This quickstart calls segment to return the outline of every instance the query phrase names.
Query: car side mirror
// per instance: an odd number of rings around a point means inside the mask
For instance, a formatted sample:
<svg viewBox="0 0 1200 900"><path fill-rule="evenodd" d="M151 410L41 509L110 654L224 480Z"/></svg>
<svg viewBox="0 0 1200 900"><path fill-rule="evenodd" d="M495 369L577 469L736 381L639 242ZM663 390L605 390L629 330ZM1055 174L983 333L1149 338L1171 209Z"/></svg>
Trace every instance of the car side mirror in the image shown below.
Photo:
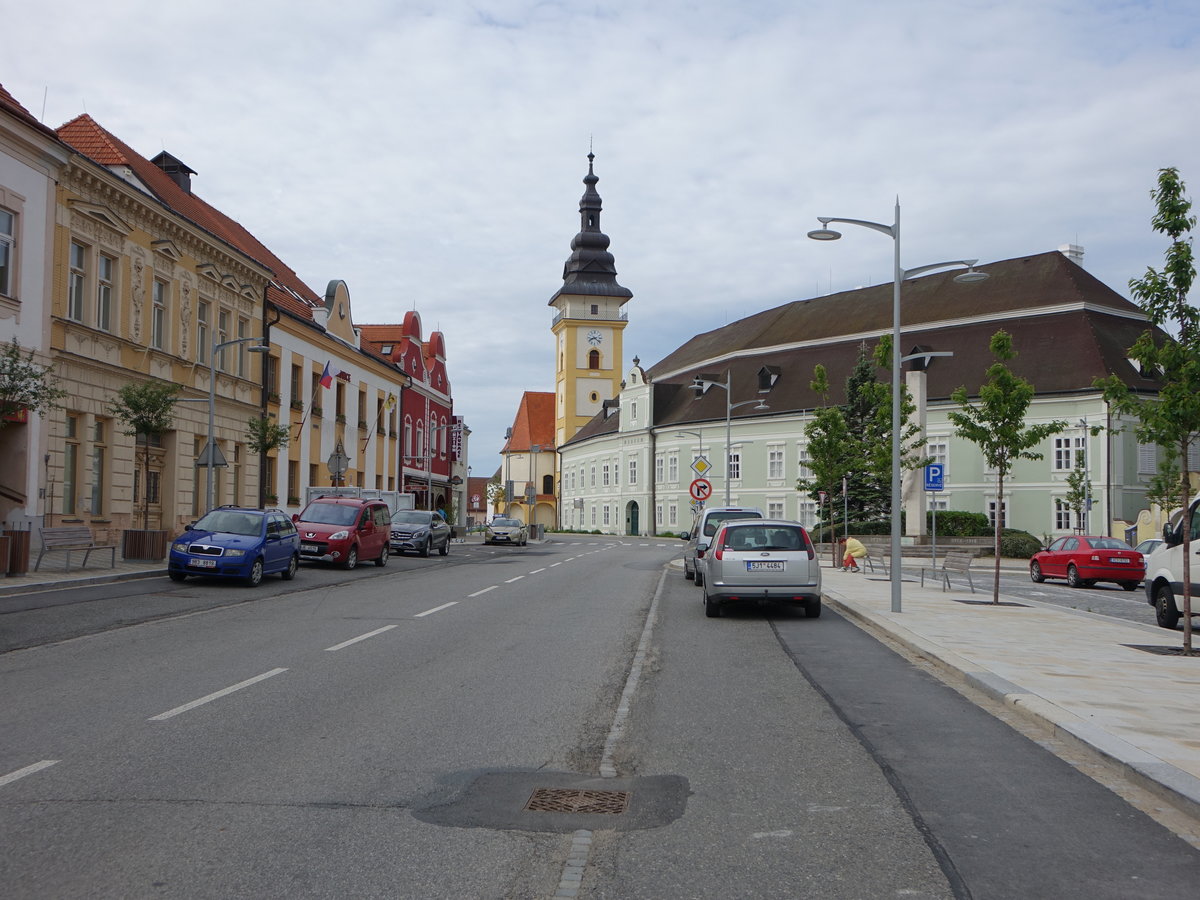
<svg viewBox="0 0 1200 900"><path fill-rule="evenodd" d="M194 523L189 523L184 526L184 530L189 531L193 530L194 526Z"/></svg>
<svg viewBox="0 0 1200 900"><path fill-rule="evenodd" d="M687 542L690 538L690 534L687 530L680 533L680 539Z"/></svg>
<svg viewBox="0 0 1200 900"><path fill-rule="evenodd" d="M294 523L298 523L300 520L300 513L293 513L290 520Z"/></svg>

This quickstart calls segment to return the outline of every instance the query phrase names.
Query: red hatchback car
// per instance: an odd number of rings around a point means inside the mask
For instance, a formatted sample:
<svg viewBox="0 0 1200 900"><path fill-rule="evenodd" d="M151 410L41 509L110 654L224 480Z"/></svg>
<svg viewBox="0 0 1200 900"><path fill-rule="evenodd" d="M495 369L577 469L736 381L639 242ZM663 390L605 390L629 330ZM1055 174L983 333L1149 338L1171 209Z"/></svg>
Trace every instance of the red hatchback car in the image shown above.
<svg viewBox="0 0 1200 900"><path fill-rule="evenodd" d="M1039 584L1048 578L1065 578L1070 587L1089 587L1101 581L1118 583L1125 591L1135 591L1145 576L1145 563L1143 555L1123 541L1113 537L1074 535L1058 538L1047 548L1034 555L1030 562L1030 578Z"/></svg>
<svg viewBox="0 0 1200 900"><path fill-rule="evenodd" d="M300 556L302 560L334 563L346 569L354 569L360 560L373 560L377 566L386 566L389 558L390 510L384 501L345 497L329 496L313 499L302 512L292 517L300 536Z"/></svg>

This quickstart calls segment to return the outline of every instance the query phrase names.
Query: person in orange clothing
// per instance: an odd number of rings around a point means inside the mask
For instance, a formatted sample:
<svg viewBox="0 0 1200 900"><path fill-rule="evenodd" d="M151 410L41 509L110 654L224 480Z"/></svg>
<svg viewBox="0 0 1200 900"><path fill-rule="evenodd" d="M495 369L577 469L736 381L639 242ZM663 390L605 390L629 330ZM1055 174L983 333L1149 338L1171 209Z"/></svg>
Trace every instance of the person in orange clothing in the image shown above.
<svg viewBox="0 0 1200 900"><path fill-rule="evenodd" d="M847 571L856 572L860 571L857 560L867 557L868 553L867 548L856 538L850 537L840 539L844 552L842 570Z"/></svg>

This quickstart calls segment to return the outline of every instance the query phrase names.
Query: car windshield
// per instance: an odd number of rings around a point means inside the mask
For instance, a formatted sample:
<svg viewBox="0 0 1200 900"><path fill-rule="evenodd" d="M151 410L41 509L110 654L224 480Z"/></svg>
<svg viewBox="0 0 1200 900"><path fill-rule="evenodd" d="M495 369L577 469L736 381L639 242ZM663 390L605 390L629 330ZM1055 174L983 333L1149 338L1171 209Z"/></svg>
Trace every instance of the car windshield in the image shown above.
<svg viewBox="0 0 1200 900"><path fill-rule="evenodd" d="M798 551L806 548L802 530L798 527L776 526L739 526L727 529L724 541L725 546L732 550L759 550Z"/></svg>
<svg viewBox="0 0 1200 900"><path fill-rule="evenodd" d="M397 524L429 525L431 520L431 512L422 510L398 510L391 518L392 523Z"/></svg>
<svg viewBox="0 0 1200 900"><path fill-rule="evenodd" d="M262 522L262 517L251 513L233 510L214 510L200 519L194 527L200 530L250 536L257 536L261 534Z"/></svg>
<svg viewBox="0 0 1200 900"><path fill-rule="evenodd" d="M522 523L518 520L506 518L493 519L492 526L507 527L520 527Z"/></svg>
<svg viewBox="0 0 1200 900"><path fill-rule="evenodd" d="M704 525L703 532L705 536L710 537L714 535L721 524L728 521L751 518L762 518L759 514L752 512L730 512L726 513L715 514L707 518Z"/></svg>
<svg viewBox="0 0 1200 900"><path fill-rule="evenodd" d="M1124 542L1116 538L1101 537L1090 539L1089 543L1093 549L1112 550L1131 550L1132 548Z"/></svg>
<svg viewBox="0 0 1200 900"><path fill-rule="evenodd" d="M319 524L340 525L350 525L355 522L359 512L359 507L341 504L323 503L314 503L309 505L301 515L301 521Z"/></svg>

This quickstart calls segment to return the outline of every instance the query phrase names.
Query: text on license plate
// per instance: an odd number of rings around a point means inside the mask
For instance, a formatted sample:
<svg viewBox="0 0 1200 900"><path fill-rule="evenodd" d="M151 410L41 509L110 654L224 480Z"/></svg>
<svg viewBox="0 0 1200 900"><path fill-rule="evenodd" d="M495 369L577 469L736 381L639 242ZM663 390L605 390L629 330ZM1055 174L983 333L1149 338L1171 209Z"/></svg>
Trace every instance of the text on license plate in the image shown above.
<svg viewBox="0 0 1200 900"><path fill-rule="evenodd" d="M1125 564L1130 562L1129 558L1117 557L1113 557L1109 559L1109 563Z"/></svg>
<svg viewBox="0 0 1200 900"><path fill-rule="evenodd" d="M193 567L210 568L216 568L216 559L194 559L188 564Z"/></svg>
<svg viewBox="0 0 1200 900"><path fill-rule="evenodd" d="M775 561L746 561L747 572L756 571L786 571L786 561L780 560Z"/></svg>
<svg viewBox="0 0 1200 900"><path fill-rule="evenodd" d="M313 544L301 544L301 551L307 553L316 553L319 549L317 545Z"/></svg>

